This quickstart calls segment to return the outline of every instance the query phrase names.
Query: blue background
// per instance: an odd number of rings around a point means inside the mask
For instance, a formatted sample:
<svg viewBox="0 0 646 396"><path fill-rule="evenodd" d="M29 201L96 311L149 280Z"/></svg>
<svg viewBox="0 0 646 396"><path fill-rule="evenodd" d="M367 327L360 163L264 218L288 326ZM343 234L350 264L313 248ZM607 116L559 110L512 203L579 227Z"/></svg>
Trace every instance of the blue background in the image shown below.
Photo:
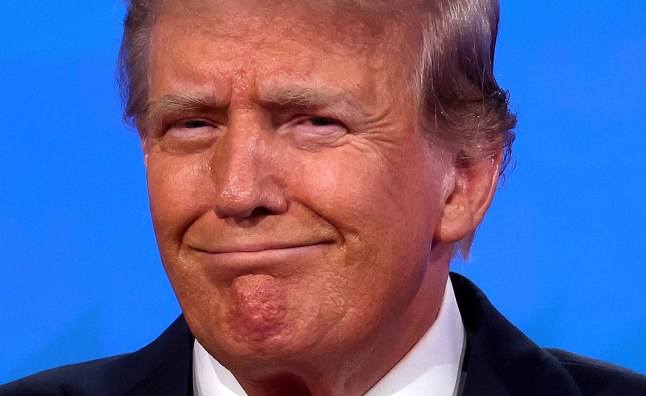
<svg viewBox="0 0 646 396"><path fill-rule="evenodd" d="M476 239L470 262L455 262L452 269L466 274L483 288L497 307L541 345L568 349L646 372L645 246L646 114L646 1L582 1L531 0L522 2L504 1L496 73L502 86L512 92L512 104L520 119L515 147L515 168L499 193ZM123 8L116 0L91 2L66 0L53 1L3 1L0 5L0 110L1 114L0 153L0 383L49 367L135 350L155 338L180 312L158 259L148 208L143 164L136 133L123 127L114 77L114 64L120 38Z"/></svg>

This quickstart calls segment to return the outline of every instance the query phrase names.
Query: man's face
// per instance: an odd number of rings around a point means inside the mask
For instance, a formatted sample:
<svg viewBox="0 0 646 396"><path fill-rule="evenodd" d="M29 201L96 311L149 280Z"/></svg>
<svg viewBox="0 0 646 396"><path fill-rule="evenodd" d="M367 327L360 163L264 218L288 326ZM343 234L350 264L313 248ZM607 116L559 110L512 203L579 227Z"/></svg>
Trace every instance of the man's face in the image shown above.
<svg viewBox="0 0 646 396"><path fill-rule="evenodd" d="M387 23L381 33L354 20L343 22L336 16L276 6L264 9L239 5L218 7L217 13L204 9L165 10L153 29L149 73L149 113L144 144L152 215L162 260L192 331L209 352L225 362L282 359L295 361L306 355L351 354L377 341L409 336L407 327L427 327L435 316L444 288L448 260L437 260L430 251L443 202L443 181L451 165L440 149L428 143L417 128L419 120L406 72L412 69L411 56L402 49L401 34L389 31ZM409 322L418 315L423 324Z"/></svg>

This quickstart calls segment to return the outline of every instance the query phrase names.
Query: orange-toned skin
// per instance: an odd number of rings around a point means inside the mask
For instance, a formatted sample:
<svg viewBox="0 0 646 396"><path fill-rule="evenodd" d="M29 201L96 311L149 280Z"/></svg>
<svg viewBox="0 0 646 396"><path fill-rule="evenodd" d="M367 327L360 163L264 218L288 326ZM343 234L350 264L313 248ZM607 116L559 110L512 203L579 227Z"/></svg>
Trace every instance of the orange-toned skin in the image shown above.
<svg viewBox="0 0 646 396"><path fill-rule="evenodd" d="M413 67L411 53L401 42L403 35L385 21L381 40L367 34L372 29L354 20L345 24L328 14L311 15L294 5L262 7L251 2L222 2L215 12L192 1L186 7L166 8L153 29L149 70L149 99L152 117L141 123L152 214L163 263L193 334L213 356L231 370L250 395L292 394L359 395L368 390L408 351L435 320L444 289L454 242L474 230L488 207L495 185L498 157L470 170L455 169L451 150L429 141L418 131L418 116L411 91L401 76Z"/></svg>

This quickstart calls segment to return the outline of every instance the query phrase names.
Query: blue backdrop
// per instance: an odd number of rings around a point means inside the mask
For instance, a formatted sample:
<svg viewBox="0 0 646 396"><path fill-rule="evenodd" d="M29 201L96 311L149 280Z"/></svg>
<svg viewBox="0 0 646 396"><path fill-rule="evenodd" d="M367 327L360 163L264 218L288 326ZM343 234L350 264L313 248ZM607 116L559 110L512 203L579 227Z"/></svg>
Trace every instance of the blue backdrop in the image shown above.
<svg viewBox="0 0 646 396"><path fill-rule="evenodd" d="M477 237L470 262L454 262L453 269L466 274L480 285L499 309L541 345L568 349L646 372L646 295L645 234L646 206L646 116L646 4L643 0L585 1L528 0L521 2L503 1L503 18L496 72L502 87L509 89L520 120L515 148L515 169L499 193ZM44 368L133 350L151 341L178 315L179 309L159 262L147 204L143 164L136 134L122 126L113 72L124 8L116 0L91 2L22 0L0 3L1 135L0 184L0 383Z"/></svg>

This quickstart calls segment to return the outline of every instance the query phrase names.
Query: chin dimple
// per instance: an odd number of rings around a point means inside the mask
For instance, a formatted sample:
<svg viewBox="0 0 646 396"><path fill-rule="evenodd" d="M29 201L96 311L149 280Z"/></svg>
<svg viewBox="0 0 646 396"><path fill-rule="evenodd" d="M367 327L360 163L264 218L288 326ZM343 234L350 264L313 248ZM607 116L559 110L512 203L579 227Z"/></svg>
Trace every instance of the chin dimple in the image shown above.
<svg viewBox="0 0 646 396"><path fill-rule="evenodd" d="M231 312L234 316L234 322L240 331L239 336L257 342L263 341L278 335L282 329L287 308L287 299L284 291L276 279L268 275L245 275L235 279L232 284L232 291L235 303Z"/></svg>

